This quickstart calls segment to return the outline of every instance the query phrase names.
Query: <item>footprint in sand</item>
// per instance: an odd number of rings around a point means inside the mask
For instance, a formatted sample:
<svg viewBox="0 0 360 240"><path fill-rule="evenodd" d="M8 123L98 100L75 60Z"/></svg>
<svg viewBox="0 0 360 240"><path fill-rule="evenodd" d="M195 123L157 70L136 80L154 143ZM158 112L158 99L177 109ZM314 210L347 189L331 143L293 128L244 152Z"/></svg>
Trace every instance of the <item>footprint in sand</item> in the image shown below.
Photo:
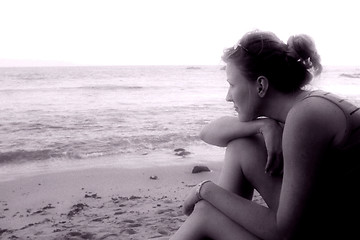
<svg viewBox="0 0 360 240"><path fill-rule="evenodd" d="M103 223L104 221L105 220L111 218L109 216L105 216L103 217L98 217L94 219L90 220L93 222L99 222Z"/></svg>
<svg viewBox="0 0 360 240"><path fill-rule="evenodd" d="M164 235L167 236L170 234L169 231L168 231L164 228L160 228L158 229L158 233L159 233L164 236Z"/></svg>
<svg viewBox="0 0 360 240"><path fill-rule="evenodd" d="M83 239L92 239L94 238L94 234L93 234L89 232L81 232L73 231L71 232L70 232L65 235L65 239L75 239L73 238L80 239L78 238Z"/></svg>
<svg viewBox="0 0 360 240"><path fill-rule="evenodd" d="M115 211L114 215L121 215L126 213L126 211L120 211L122 210L118 211Z"/></svg>
<svg viewBox="0 0 360 240"><path fill-rule="evenodd" d="M162 214L172 212L175 210L168 208L170 209L160 209L155 212L158 214Z"/></svg>
<svg viewBox="0 0 360 240"><path fill-rule="evenodd" d="M125 229L121 231L121 234L124 233L131 235L133 235L137 233L137 231L131 228L127 228L129 229Z"/></svg>
<svg viewBox="0 0 360 240"><path fill-rule="evenodd" d="M102 236L100 236L96 239L103 240L107 240L114 239L118 240L119 239L119 235L118 234L110 233L108 234L106 234Z"/></svg>
<svg viewBox="0 0 360 240"><path fill-rule="evenodd" d="M126 219L122 221L125 223L135 223L135 221L130 219Z"/></svg>
<svg viewBox="0 0 360 240"><path fill-rule="evenodd" d="M142 225L143 224L135 223L130 223L132 224L128 224L127 226L132 228L141 227Z"/></svg>

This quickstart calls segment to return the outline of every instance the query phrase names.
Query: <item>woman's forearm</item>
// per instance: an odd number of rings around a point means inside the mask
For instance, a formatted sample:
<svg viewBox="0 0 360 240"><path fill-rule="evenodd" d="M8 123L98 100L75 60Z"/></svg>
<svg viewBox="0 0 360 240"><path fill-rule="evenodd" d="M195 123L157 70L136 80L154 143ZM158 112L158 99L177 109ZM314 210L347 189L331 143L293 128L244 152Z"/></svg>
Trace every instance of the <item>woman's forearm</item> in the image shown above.
<svg viewBox="0 0 360 240"><path fill-rule="evenodd" d="M268 123L264 119L260 119L252 121L246 122L242 122L236 117L222 117L210 123L203 128L200 134L200 138L205 142L209 144L218 146L223 147L227 146L228 143L233 140L239 138L252 136L261 132L261 129Z"/></svg>
<svg viewBox="0 0 360 240"><path fill-rule="evenodd" d="M247 199L241 197L231 192L225 190L219 186L211 182L210 182L203 185L201 189L201 195L203 199L211 204L220 211L227 216L240 225L245 228L250 232L262 239L281 239L277 230L276 219L276 212L266 207L260 205L254 202Z"/></svg>

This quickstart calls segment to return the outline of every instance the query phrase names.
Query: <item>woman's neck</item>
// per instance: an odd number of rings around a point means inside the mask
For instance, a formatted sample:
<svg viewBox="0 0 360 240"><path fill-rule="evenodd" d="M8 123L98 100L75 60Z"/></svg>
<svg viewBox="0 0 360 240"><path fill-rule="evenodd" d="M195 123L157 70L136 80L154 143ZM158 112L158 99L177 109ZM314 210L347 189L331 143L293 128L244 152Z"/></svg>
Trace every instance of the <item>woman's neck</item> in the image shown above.
<svg viewBox="0 0 360 240"><path fill-rule="evenodd" d="M263 115L265 116L284 123L286 119L289 112L296 103L305 97L308 93L309 92L302 90L300 90L293 93L284 94L276 91L272 92L270 97L268 98L264 98L264 101L266 101L265 107L263 110L264 114Z"/></svg>

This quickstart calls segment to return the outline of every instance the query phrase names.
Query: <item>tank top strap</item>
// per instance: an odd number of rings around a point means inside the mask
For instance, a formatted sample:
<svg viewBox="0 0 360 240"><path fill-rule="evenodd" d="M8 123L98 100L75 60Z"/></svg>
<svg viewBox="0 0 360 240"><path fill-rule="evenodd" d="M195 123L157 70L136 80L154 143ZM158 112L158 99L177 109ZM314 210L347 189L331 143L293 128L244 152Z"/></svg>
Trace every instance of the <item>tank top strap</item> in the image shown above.
<svg viewBox="0 0 360 240"><path fill-rule="evenodd" d="M354 105L345 99L338 96L332 93L319 90L315 90L317 91L312 91L307 94L302 100L312 97L319 97L327 100L339 107L343 112L346 119L346 127L344 137L339 147L342 148L346 148L350 147L355 144L357 145L360 144L360 108Z"/></svg>
<svg viewBox="0 0 360 240"><path fill-rule="evenodd" d="M321 90L314 90L316 91L312 91L302 99L305 99L311 97L320 97L326 99L330 101L336 105L340 108L346 113L351 116L352 115L356 112L360 110L360 108L347 101L347 100L336 95L332 93L323 91Z"/></svg>

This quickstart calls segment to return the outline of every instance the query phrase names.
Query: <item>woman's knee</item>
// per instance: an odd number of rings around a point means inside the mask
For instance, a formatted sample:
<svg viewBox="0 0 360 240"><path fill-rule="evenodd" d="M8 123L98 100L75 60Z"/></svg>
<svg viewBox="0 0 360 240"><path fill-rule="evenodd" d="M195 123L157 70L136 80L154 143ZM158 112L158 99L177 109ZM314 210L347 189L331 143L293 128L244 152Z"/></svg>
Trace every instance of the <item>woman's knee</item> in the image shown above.
<svg viewBox="0 0 360 240"><path fill-rule="evenodd" d="M192 215L194 214L193 218L194 217L196 217L199 222L206 222L211 225L209 221L211 220L209 219L217 219L219 216L220 212L212 205L208 202L204 200L200 201L195 205Z"/></svg>
<svg viewBox="0 0 360 240"><path fill-rule="evenodd" d="M209 215L207 214L211 214L213 207L211 204L206 201L202 200L203 201L200 201L195 205L193 213L198 214L200 216L204 217L206 220Z"/></svg>
<svg viewBox="0 0 360 240"><path fill-rule="evenodd" d="M263 139L259 136L255 136L253 137L241 138L233 140L227 145L226 154L225 158L231 161L235 161L240 164L242 169L247 169L261 166L265 165L267 156L266 149Z"/></svg>
<svg viewBox="0 0 360 240"><path fill-rule="evenodd" d="M248 232L240 225L236 223L213 206L209 203L205 201L201 201L196 204L194 212L197 221L195 222L200 223L196 226L199 233L201 231L200 238L195 239L234 239L235 235L239 239L258 239L252 235ZM221 229L218 227L221 226Z"/></svg>

